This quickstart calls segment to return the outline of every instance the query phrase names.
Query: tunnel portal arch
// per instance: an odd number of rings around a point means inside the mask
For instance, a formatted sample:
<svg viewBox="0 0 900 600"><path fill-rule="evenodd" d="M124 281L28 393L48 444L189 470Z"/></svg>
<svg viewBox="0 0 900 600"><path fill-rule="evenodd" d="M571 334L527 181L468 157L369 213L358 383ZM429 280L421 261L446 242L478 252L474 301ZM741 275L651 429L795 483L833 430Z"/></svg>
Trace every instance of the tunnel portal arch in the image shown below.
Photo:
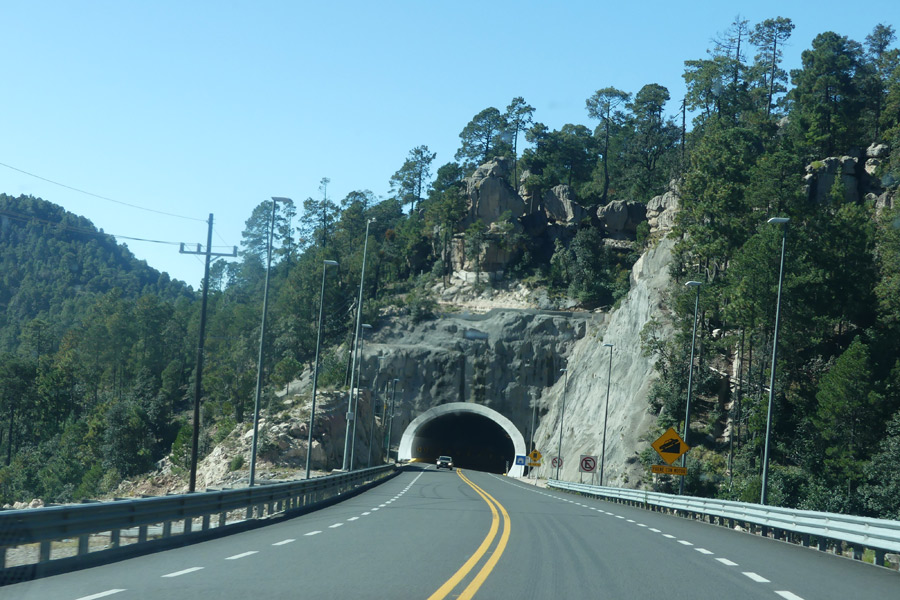
<svg viewBox="0 0 900 600"><path fill-rule="evenodd" d="M403 432L398 451L398 460L409 460L414 458L413 453L417 439L431 427L435 427L437 421L454 417L477 417L488 420L497 428L508 437L512 447L512 454L506 457L510 465L508 475L518 477L524 476L524 466L514 464L515 455L526 455L526 447L523 435L510 420L499 412L479 404L464 402L454 402L440 405L427 410L412 421Z"/></svg>

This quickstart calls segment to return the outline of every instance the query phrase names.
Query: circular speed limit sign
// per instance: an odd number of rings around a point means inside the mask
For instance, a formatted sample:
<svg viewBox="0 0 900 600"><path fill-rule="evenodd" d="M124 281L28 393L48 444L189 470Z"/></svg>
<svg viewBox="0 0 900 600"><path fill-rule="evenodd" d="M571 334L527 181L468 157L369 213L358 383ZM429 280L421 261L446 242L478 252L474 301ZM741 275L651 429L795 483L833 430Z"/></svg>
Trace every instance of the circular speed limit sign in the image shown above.
<svg viewBox="0 0 900 600"><path fill-rule="evenodd" d="M554 468L561 467L563 463L562 458L560 457L553 457L551 461L551 466Z"/></svg>

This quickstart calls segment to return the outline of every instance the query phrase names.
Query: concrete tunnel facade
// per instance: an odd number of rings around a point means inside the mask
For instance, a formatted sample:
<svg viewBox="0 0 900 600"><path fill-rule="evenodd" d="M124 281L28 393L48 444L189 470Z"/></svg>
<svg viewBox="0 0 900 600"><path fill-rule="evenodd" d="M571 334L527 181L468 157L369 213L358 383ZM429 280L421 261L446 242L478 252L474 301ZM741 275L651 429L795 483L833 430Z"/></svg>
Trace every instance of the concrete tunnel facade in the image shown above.
<svg viewBox="0 0 900 600"><path fill-rule="evenodd" d="M398 451L398 460L418 459L431 462L439 455L452 455L457 466L503 473L508 462L509 468L506 472L509 476L520 477L524 475L524 466L514 464L516 455L526 455L526 447L524 437L510 420L500 413L483 405L466 402L452 402L431 408L414 419L403 432Z"/></svg>

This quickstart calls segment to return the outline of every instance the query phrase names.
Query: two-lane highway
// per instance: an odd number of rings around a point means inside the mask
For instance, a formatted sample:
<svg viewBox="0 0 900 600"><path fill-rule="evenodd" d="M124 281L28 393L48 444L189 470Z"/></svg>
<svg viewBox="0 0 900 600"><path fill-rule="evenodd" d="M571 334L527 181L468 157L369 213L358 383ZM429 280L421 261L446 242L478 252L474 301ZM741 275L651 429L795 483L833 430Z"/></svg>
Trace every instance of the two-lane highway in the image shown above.
<svg viewBox="0 0 900 600"><path fill-rule="evenodd" d="M466 471L436 471L432 468L410 469L380 486L333 506L277 524L207 542L90 569L0 588L2 600L191 599L301 598L530 599L561 598L660 599L676 596L697 599L745 598L802 600L900 597L900 577L896 572L710 525L539 488L502 476Z"/></svg>

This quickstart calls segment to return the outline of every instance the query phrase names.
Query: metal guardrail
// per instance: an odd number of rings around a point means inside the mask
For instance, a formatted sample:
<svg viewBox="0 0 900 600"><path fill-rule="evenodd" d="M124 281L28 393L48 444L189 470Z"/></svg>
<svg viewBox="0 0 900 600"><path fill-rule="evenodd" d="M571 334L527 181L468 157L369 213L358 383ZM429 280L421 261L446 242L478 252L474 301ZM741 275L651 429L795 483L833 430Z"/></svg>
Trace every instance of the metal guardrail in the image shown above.
<svg viewBox="0 0 900 600"><path fill-rule="evenodd" d="M647 491L605 487L555 480L549 480L548 487L626 503L656 510L680 512L733 528L738 524L753 531L751 526L759 527L762 536L768 536L770 531L776 539L799 537L799 542L808 548L814 539L818 550L827 551L829 546L836 547L842 541L852 547L854 559L861 560L864 548L874 551L876 565L884 566L886 552L900 553L900 521L878 519L831 513L785 508L725 500L673 495Z"/></svg>
<svg viewBox="0 0 900 600"><path fill-rule="evenodd" d="M135 546L164 540L151 540L155 533L160 538L179 538L181 544L213 533L221 534L238 525L265 518L303 511L391 474L397 469L393 464L306 480L262 485L239 489L214 490L197 493L48 507L44 508L0 511L0 586L4 581L4 571L22 568L6 566L6 555L9 548L39 543L38 565L50 563L52 544L59 541L77 539L77 554L54 562L69 560L75 569L79 558L101 554L111 559L118 551L141 552ZM109 533L109 548L91 552L89 546L90 536ZM122 531L137 529L137 544L121 544ZM244 518L237 522L227 523L228 512L245 510ZM183 534L173 536L173 523ZM149 531L150 526L160 526L158 533ZM198 530L194 528L194 519L201 519ZM212 517L218 515L217 525L212 527Z"/></svg>

